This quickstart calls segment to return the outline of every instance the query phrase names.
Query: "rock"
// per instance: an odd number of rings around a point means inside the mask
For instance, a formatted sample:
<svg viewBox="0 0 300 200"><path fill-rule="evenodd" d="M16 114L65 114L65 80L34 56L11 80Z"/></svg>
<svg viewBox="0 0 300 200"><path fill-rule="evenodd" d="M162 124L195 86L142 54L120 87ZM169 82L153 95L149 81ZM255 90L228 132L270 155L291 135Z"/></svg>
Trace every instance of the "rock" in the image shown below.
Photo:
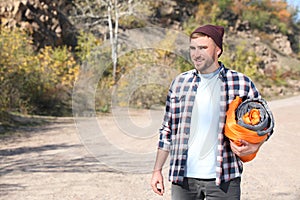
<svg viewBox="0 0 300 200"><path fill-rule="evenodd" d="M235 30L238 31L243 32L248 31L252 28L250 28L250 24L249 21L245 21L237 20L235 27Z"/></svg>
<svg viewBox="0 0 300 200"><path fill-rule="evenodd" d="M57 5L63 4L67 7L72 2L67 2L59 0L48 1L42 0L9 0L5 2L0 1L0 21L1 25L11 28L18 27L27 31L32 35L34 44L37 50L45 46L50 45L54 47L56 46L65 45L73 47L77 46L77 42L76 38L77 32L75 28L68 19L68 18L64 13L64 7L59 6Z"/></svg>
<svg viewBox="0 0 300 200"><path fill-rule="evenodd" d="M165 16L170 15L174 12L174 8L170 6L166 5L161 7L160 6L159 11L161 16Z"/></svg>
<svg viewBox="0 0 300 200"><path fill-rule="evenodd" d="M275 49L276 49L281 53L285 55L290 55L294 52L293 51L291 47L291 43L289 41L287 36L283 35L280 33L278 34L274 34L274 39L272 45Z"/></svg>
<svg viewBox="0 0 300 200"><path fill-rule="evenodd" d="M34 15L32 13L30 9L27 9L25 12L25 17L29 20L30 20L34 19Z"/></svg>

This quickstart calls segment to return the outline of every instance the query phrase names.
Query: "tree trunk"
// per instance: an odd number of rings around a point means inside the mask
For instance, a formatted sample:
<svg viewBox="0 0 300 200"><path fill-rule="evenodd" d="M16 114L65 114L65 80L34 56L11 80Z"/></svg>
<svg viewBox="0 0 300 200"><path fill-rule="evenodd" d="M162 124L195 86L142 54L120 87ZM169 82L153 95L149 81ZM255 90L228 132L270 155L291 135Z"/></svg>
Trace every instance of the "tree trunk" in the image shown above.
<svg viewBox="0 0 300 200"><path fill-rule="evenodd" d="M112 1L108 1L108 20L110 37L110 41L112 52L111 51L111 56L113 64L113 78L114 84L116 83L116 79L117 63L118 51L117 53L118 39L118 24L119 16L117 8L117 0L115 0L113 6ZM113 14L115 18L115 24L113 28L113 25Z"/></svg>

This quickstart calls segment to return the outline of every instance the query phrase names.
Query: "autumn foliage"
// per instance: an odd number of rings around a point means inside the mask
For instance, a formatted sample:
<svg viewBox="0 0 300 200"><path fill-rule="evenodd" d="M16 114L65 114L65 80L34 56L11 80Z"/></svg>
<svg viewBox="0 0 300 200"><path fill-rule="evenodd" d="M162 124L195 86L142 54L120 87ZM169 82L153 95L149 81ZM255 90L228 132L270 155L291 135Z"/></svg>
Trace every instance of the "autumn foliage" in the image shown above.
<svg viewBox="0 0 300 200"><path fill-rule="evenodd" d="M31 38L23 31L16 29L12 30L2 27L0 35L0 52L1 56L0 65L0 89L1 93L0 100L0 106L1 110L35 114L63 115L70 111L71 103L71 98L72 88L78 72L79 66L76 62L71 52L65 47L59 47L54 49L51 47L45 47L38 52L34 52Z"/></svg>
<svg viewBox="0 0 300 200"><path fill-rule="evenodd" d="M93 50L97 46L101 46L102 40L109 39L97 37L100 36L89 32L84 35L84 31L80 29L77 39L78 45L72 50L65 46L57 47L44 47L37 52L34 49L32 39L26 32L17 28L11 29L0 27L0 112L16 112L32 114L62 116L71 114L72 102L72 94L74 83L79 73L79 66L88 59ZM252 29L263 31L266 25L270 25L277 28L280 33L287 33L292 26L294 14L288 7L286 1L282 0L220 0L216 1L210 0L205 1L199 0L187 0L186 3L193 5L188 19L182 22L182 31L188 34L199 24L212 23L228 27L232 23L229 16L242 21L249 21ZM158 59L157 63L175 68L180 71L188 70L191 66L188 63L168 52L158 49L149 54L141 50L139 56L133 53L120 56L117 68L117 78L121 77L132 68L145 64L144 59L152 61ZM236 69L252 77L258 77L256 74L260 58L256 56L255 52L250 51L243 46L236 46L235 52L231 58L222 58L225 64L229 63ZM97 91L100 95L96 96L96 106L101 111L108 111L110 106L111 99L112 79L112 67L105 70L104 75L98 85ZM156 90L160 93L155 96L153 94L154 89L152 85L141 87L140 91L133 94L130 104L143 105L147 107L151 107L152 103L159 99L159 103L165 98L161 94L165 95L163 87ZM136 19L131 16L129 17L120 19L120 23L123 27L130 28L142 27L149 22L140 17L137 24ZM163 1L151 1L149 11L159 9ZM172 49L173 45L172 33L169 33L165 45ZM93 66L97 67L99 63L93 63ZM154 99L150 103L144 100ZM146 17L151 18L150 14ZM92 22L85 21L87 24ZM90 78L85 76L87 80Z"/></svg>

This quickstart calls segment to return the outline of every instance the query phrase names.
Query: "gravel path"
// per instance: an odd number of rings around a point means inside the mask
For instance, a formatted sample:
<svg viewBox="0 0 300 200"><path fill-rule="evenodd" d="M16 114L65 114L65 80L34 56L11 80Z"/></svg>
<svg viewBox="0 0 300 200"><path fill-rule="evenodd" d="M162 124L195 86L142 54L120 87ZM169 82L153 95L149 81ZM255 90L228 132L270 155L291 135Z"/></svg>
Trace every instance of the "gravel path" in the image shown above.
<svg viewBox="0 0 300 200"><path fill-rule="evenodd" d="M66 200L115 199L137 199L144 200L149 199L153 200L170 199L170 185L167 181L167 168L164 169L166 188L166 193L163 198L156 195L150 189L151 169L154 161L157 138L156 131L162 118L162 110L146 111L126 111L118 110L118 118L112 115L102 116L95 118L78 118L72 119L60 118L49 124L20 131L11 137L1 139L0 154L1 165L0 170L0 199L12 200L34 199L41 200L45 199L50 200L62 199ZM245 164L242 180L242 200L295 200L300 199L300 160L298 156L300 152L299 144L300 140L300 124L297 120L300 116L300 96L269 102L276 121L276 127L274 135L268 142L264 144L254 161ZM98 128L93 127L98 124Z"/></svg>

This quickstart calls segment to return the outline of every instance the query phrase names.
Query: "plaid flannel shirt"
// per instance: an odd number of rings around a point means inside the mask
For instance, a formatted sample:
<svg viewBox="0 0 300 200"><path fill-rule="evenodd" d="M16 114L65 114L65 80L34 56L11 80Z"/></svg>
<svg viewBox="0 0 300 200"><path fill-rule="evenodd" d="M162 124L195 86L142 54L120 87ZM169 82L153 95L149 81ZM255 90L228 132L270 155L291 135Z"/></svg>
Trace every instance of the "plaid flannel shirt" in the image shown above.
<svg viewBox="0 0 300 200"><path fill-rule="evenodd" d="M169 89L167 97L164 119L160 133L158 148L170 152L170 158L169 181L176 183L182 183L187 159L188 143L190 131L191 116L198 85L201 80L195 69L194 69L181 74L174 79ZM243 168L242 162L240 160L231 150L229 140L224 135L224 128L227 108L229 104L237 95L244 99L251 98L261 98L261 97L257 89L251 80L246 76L241 73L228 69L220 62L221 68L219 76L222 82L221 86L220 115L220 119L218 133L217 158L216 177L216 185L220 185L221 182L226 182L234 178L241 176Z"/></svg>

